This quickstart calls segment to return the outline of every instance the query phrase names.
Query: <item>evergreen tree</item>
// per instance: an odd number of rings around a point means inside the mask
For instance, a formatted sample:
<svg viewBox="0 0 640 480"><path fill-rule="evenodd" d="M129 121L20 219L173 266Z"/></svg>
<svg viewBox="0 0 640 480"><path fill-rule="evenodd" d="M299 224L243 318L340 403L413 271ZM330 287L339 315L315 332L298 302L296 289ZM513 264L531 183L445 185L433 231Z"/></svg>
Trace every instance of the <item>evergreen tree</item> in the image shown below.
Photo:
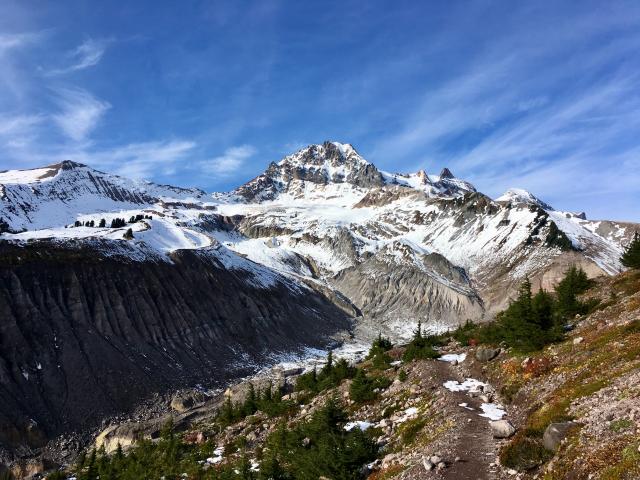
<svg viewBox="0 0 640 480"><path fill-rule="evenodd" d="M433 347L439 343L439 339L434 336L424 336L422 330L422 325L419 319L416 330L414 330L413 337L406 349L403 355L403 361L410 361L416 359L429 359L438 358L440 355Z"/></svg>
<svg viewBox="0 0 640 480"><path fill-rule="evenodd" d="M416 328L413 333L413 339L416 340L422 338L422 333L421 320L419 320Z"/></svg>
<svg viewBox="0 0 640 480"><path fill-rule="evenodd" d="M634 269L640 268L640 234L636 231L633 239L628 246L623 254L620 259L622 264L626 267Z"/></svg>
<svg viewBox="0 0 640 480"><path fill-rule="evenodd" d="M547 331L552 329L555 325L554 312L554 299L548 292L543 289L540 289L537 294L533 296L531 303L533 320L536 325L543 330Z"/></svg>
<svg viewBox="0 0 640 480"><path fill-rule="evenodd" d="M245 416L251 415L257 411L257 402L255 390L253 383L249 382L249 388L243 407L243 412Z"/></svg>
<svg viewBox="0 0 640 480"><path fill-rule="evenodd" d="M327 357L327 361L323 368L322 368L320 373L324 376L328 376L331 374L333 367L333 355L332 350L329 350L328 356Z"/></svg>
<svg viewBox="0 0 640 480"><path fill-rule="evenodd" d="M569 319L577 314L581 314L585 313L585 305L578 301L577 295L585 292L589 287L591 283L586 274L582 269L572 265L567 271L564 278L559 283L555 289L557 304L556 308L559 316L565 319Z"/></svg>
<svg viewBox="0 0 640 480"><path fill-rule="evenodd" d="M373 400L376 396L374 383L366 374L363 369L358 369L356 374L351 384L349 391L350 398L357 403Z"/></svg>
<svg viewBox="0 0 640 480"><path fill-rule="evenodd" d="M98 472L96 463L97 457L96 449L92 449L91 453L87 462L87 468L83 475L78 477L81 480L97 480Z"/></svg>
<svg viewBox="0 0 640 480"><path fill-rule="evenodd" d="M102 218L99 223L99 227L102 228L104 228L106 225L106 220L103 218Z"/></svg>
<svg viewBox="0 0 640 480"><path fill-rule="evenodd" d="M219 417L225 424L231 424L235 417L234 407L233 406L230 395L227 395L220 414Z"/></svg>
<svg viewBox="0 0 640 480"><path fill-rule="evenodd" d="M273 399L272 384L270 381L262 393L260 397L261 402L268 403L272 402Z"/></svg>
<svg viewBox="0 0 640 480"><path fill-rule="evenodd" d="M128 240L132 240L134 237L131 227L130 229L129 227L123 236L124 239Z"/></svg>

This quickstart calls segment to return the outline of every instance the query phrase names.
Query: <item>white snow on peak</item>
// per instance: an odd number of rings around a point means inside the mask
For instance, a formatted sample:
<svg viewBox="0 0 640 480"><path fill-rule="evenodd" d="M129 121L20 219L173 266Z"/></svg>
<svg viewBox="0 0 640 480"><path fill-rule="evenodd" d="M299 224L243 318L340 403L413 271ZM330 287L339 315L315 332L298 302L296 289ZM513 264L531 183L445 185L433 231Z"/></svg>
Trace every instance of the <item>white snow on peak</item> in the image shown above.
<svg viewBox="0 0 640 480"><path fill-rule="evenodd" d="M381 171L382 176L388 184L406 186L424 192L429 197L436 197L449 198L458 197L470 192L476 192L475 188L471 183L455 177L451 178L444 178L436 174L430 174L423 170L419 170L418 172L406 174L402 173L393 173Z"/></svg>
<svg viewBox="0 0 640 480"><path fill-rule="evenodd" d="M518 188L510 188L502 195L495 200L501 202L521 203L526 204L533 204L537 205L546 210L553 210L553 207L538 198L527 190Z"/></svg>
<svg viewBox="0 0 640 480"><path fill-rule="evenodd" d="M21 170L11 170L0 172L0 184L31 184L50 180L58 174L59 169L52 165L52 166L40 168Z"/></svg>
<svg viewBox="0 0 640 480"><path fill-rule="evenodd" d="M287 164L300 165L304 164L305 158L308 162L308 158L311 154L314 159L324 158L333 145L340 153L342 162L348 160L362 165L371 164L359 154L351 144L335 142L326 142L323 144L313 144L303 148L292 154L285 157L276 164L282 166Z"/></svg>

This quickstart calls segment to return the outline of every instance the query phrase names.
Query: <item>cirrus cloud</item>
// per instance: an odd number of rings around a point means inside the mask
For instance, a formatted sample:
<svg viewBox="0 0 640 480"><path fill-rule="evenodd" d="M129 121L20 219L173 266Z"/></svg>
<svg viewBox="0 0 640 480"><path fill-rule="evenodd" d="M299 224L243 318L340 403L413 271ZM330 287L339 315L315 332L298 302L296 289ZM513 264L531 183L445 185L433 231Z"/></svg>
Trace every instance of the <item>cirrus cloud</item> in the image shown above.
<svg viewBox="0 0 640 480"><path fill-rule="evenodd" d="M67 54L67 56L70 60L71 64L66 67L52 70L47 73L47 75L60 75L86 69L97 65L101 60L106 50L108 41L103 40L87 39L76 48Z"/></svg>
<svg viewBox="0 0 640 480"><path fill-rule="evenodd" d="M93 131L104 114L111 106L108 102L100 100L87 91L76 88L66 88L56 90L57 96L55 100L61 111L52 117L55 123L67 137L77 142L84 141L89 134Z"/></svg>
<svg viewBox="0 0 640 480"><path fill-rule="evenodd" d="M238 171L245 163L245 161L252 157L257 152L256 148L250 145L241 145L228 148L223 154L201 164L201 168L206 172L222 176L229 176Z"/></svg>

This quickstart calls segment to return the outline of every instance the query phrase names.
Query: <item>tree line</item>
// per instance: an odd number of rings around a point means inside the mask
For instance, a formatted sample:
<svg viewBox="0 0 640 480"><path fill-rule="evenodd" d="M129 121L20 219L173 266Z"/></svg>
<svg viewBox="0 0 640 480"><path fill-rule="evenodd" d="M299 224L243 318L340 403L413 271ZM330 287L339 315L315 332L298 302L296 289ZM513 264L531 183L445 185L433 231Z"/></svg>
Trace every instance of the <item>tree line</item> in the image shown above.
<svg viewBox="0 0 640 480"><path fill-rule="evenodd" d="M110 223L110 228L120 228L125 227L127 223L131 224L136 223L144 219L153 220L151 215L136 214L138 215L131 216L127 222L125 218L121 218L117 217L112 219ZM76 220L73 227L96 227L96 223L95 220L90 220L84 221ZM107 222L105 218L99 220L97 227L99 228L106 228Z"/></svg>

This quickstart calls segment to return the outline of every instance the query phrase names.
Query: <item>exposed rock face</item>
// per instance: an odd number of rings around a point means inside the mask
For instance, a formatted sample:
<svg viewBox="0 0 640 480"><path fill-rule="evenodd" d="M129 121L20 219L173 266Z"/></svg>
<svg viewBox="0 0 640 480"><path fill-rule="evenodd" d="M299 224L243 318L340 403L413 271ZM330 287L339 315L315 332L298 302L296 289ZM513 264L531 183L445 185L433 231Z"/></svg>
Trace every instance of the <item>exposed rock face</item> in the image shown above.
<svg viewBox="0 0 640 480"><path fill-rule="evenodd" d="M365 316L383 324L395 331L407 330L409 334L413 325L420 319L427 324L456 324L466 318L480 318L483 310L482 302L470 287L464 272L454 267L443 257L437 254L430 254L404 261L389 261L389 252L385 252L373 256L354 267L342 271L332 281L333 285L353 302ZM399 248L400 255L407 252Z"/></svg>
<svg viewBox="0 0 640 480"><path fill-rule="evenodd" d="M172 262L127 262L103 256L89 249L64 248L47 242L22 248L0 244L0 436L0 444L7 446L26 444L36 448L48 437L70 430L91 427L110 414L127 410L152 393L203 383L212 385L250 371L254 362L263 361L268 353L294 350L305 344L323 346L332 334L351 325L347 315L319 294L301 285L274 274L277 280L269 288L256 285L245 271L224 268L220 261L201 252L179 251L172 254Z"/></svg>
<svg viewBox="0 0 640 480"><path fill-rule="evenodd" d="M388 186L381 188L374 189L368 192L359 202L354 205L354 208L370 207L375 206L382 206L387 205L392 202L406 197L423 198L427 198L424 193L408 187L396 185L394 186Z"/></svg>

